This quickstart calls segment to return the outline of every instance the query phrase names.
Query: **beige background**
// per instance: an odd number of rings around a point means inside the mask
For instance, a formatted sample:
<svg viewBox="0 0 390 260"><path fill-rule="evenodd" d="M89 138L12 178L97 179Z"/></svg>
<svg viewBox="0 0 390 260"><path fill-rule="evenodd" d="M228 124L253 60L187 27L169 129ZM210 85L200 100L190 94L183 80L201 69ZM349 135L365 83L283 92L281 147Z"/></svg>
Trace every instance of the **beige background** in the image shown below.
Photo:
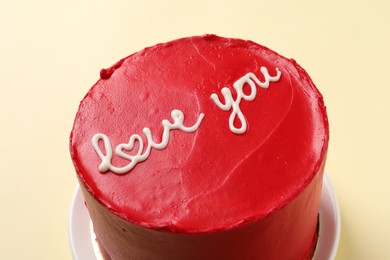
<svg viewBox="0 0 390 260"><path fill-rule="evenodd" d="M327 167L327 171L335 188L341 208L341 238L337 259L390 259L390 186L390 89L390 50L390 1L384 0L361 1L357 0L299 1L171 1L106 1L100 0L36 1L12 1L0 0L0 161L1 172L0 205L0 259L71 259L67 234L68 212L76 180L68 149L68 138L79 102L90 87L97 81L100 69L111 65L119 59L144 47L179 37L209 33L254 40L271 48L286 56L295 58L309 73L324 96L328 109L331 127L331 139Z"/></svg>

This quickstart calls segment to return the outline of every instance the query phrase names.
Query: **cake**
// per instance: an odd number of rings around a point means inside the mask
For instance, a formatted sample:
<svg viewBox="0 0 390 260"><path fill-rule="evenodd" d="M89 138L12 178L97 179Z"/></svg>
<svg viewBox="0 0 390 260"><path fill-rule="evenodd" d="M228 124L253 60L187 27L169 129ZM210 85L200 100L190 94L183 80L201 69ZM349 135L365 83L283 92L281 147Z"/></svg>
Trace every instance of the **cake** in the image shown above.
<svg viewBox="0 0 390 260"><path fill-rule="evenodd" d="M144 49L121 60L108 69L101 70L99 79L82 100L74 122L70 140L70 151L80 185L92 222L100 250L105 259L279 259L311 259L317 242L318 213L329 134L327 116L322 96L306 72L293 59L288 59L265 47L254 42L211 35L204 35L179 39Z"/></svg>

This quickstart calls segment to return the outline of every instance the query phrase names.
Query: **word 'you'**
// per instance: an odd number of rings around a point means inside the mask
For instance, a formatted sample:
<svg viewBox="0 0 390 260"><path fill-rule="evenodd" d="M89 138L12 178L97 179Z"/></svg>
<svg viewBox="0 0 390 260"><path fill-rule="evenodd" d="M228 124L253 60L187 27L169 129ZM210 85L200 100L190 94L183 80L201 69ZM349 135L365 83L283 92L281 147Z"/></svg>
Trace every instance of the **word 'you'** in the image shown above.
<svg viewBox="0 0 390 260"><path fill-rule="evenodd" d="M249 73L234 82L233 86L236 91L236 99L233 98L232 93L230 89L226 87L222 88L221 92L224 98L225 102L223 104L215 93L211 94L211 98L218 107L225 111L233 110L229 118L229 127L232 132L236 134L243 134L247 129L247 123L245 117L240 108L240 103L242 99L248 101L252 101L256 97L257 91L255 83L260 87L265 89L269 87L270 82L275 82L279 80L281 76L280 69L276 68L277 73L276 76L270 76L267 67L261 67L260 70L264 77L265 78L263 82L258 79L255 74ZM249 85L251 90L250 94L246 95L243 90L245 84ZM241 124L241 125L238 129L234 124L235 118L238 118Z"/></svg>

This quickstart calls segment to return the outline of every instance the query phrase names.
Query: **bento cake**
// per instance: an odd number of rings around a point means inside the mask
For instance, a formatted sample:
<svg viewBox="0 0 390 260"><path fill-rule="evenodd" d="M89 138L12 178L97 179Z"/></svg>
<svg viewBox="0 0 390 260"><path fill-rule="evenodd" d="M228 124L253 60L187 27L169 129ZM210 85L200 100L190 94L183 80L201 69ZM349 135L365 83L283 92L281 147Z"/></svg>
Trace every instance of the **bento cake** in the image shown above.
<svg viewBox="0 0 390 260"><path fill-rule="evenodd" d="M89 212L100 249L106 259L311 259L317 239L318 211L329 136L327 116L322 96L306 72L296 62L252 41L208 35L183 38L146 48L121 60L109 68L101 71L101 77L82 100L71 132L70 150L79 181Z"/></svg>

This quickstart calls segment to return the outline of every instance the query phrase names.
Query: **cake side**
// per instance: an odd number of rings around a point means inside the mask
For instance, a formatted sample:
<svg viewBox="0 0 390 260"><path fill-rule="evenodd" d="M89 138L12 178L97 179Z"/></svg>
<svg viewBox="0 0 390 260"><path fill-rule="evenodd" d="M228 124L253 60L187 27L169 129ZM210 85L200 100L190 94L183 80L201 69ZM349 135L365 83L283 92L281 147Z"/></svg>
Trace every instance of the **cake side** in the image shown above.
<svg viewBox="0 0 390 260"><path fill-rule="evenodd" d="M101 252L105 260L116 259L120 260L133 259L163 259L178 260L185 259L194 260L198 259L223 260L232 260L241 259L245 260L262 259L272 260L295 259L311 259L317 242L317 233L316 228L318 211L312 210L318 208L321 194L323 171L323 164L319 172L304 192L299 195L288 205L274 214L261 220L253 221L228 230L199 234L178 233L148 229L125 220L111 213L107 208L103 206L82 186L81 187L90 214L93 220L94 229Z"/></svg>

